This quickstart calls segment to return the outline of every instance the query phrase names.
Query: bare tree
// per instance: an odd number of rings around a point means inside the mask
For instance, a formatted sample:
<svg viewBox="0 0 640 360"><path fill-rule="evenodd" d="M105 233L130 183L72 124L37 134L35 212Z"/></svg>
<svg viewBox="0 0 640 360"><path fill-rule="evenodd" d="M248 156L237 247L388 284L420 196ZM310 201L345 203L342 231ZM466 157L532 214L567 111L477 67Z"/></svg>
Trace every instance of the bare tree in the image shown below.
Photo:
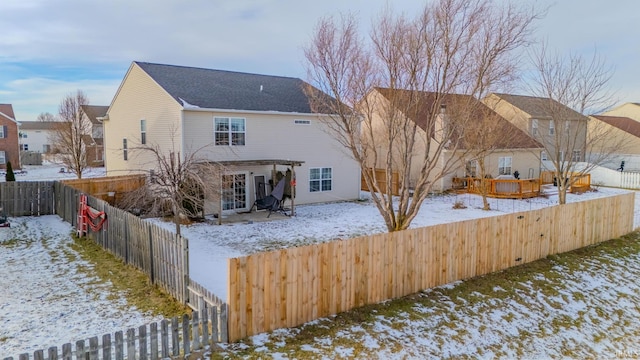
<svg viewBox="0 0 640 360"><path fill-rule="evenodd" d="M370 36L366 39L358 33L359 23L352 14L337 18L325 18L320 21L311 42L305 49L309 79L314 88L307 91L314 111L327 115L320 116L336 139L359 164L373 200L384 219L389 231L406 229L417 214L422 203L437 181L453 171L460 161L450 154L458 149L461 130L469 119L472 99L481 97L493 88L513 80L517 63L513 50L527 43L531 25L538 15L535 11L521 9L509 4L498 6L492 1L438 0L426 4L422 12L414 18L395 15L389 11L383 13L373 25ZM386 188L380 185L370 170L374 167L382 167L386 173ZM402 182L397 199L392 196L392 173L397 171ZM467 98L453 104L447 96L454 93L465 94Z"/></svg>
<svg viewBox="0 0 640 360"><path fill-rule="evenodd" d="M155 144L138 145L131 148L132 156L139 156L143 158L151 158L152 160L144 164L149 170L141 169L135 172L149 172L148 182L141 188L126 195L120 203L119 206L126 210L137 210L142 208L151 215L162 215L171 212L176 228L176 233L181 234L180 225L183 219L203 217L204 213L205 201L209 201L217 206L221 205L223 175L227 169L222 165L199 156L204 148L183 154L175 149L175 143L170 151L166 151L166 147ZM222 211L218 208L219 219Z"/></svg>
<svg viewBox="0 0 640 360"><path fill-rule="evenodd" d="M71 171L75 173L78 179L82 178L82 173L87 167L85 138L91 134L91 123L83 117L80 106L89 104L89 99L80 89L74 94L69 94L62 100L59 106L59 125L57 123L49 137L52 147L61 153L63 164Z"/></svg>
<svg viewBox="0 0 640 360"><path fill-rule="evenodd" d="M625 145L623 138L615 138L611 136L613 129L603 123L590 125L587 112L597 113L613 105L613 96L607 86L614 72L595 51L590 59L574 53L564 56L549 50L545 43L531 56L535 71L533 79L529 86L532 93L545 100L540 105L548 115L548 119L542 120L548 123L548 131L543 130L530 134L542 144L557 185L560 205L566 203L566 193L580 176L590 172L594 167L607 161Z"/></svg>
<svg viewBox="0 0 640 360"><path fill-rule="evenodd" d="M48 112L43 112L37 116L36 121L44 122L48 122L57 121L57 118L52 114Z"/></svg>

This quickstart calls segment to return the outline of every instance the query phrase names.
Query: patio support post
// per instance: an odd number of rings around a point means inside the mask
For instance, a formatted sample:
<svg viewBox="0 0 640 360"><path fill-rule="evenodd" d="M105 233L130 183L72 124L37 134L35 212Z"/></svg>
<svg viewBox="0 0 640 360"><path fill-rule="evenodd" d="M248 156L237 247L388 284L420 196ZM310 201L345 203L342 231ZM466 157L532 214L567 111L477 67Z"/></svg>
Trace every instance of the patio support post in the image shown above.
<svg viewBox="0 0 640 360"><path fill-rule="evenodd" d="M291 182L292 193L291 200L291 216L295 216L295 204L296 186L297 184L296 179L295 166L293 163L291 166L292 171Z"/></svg>

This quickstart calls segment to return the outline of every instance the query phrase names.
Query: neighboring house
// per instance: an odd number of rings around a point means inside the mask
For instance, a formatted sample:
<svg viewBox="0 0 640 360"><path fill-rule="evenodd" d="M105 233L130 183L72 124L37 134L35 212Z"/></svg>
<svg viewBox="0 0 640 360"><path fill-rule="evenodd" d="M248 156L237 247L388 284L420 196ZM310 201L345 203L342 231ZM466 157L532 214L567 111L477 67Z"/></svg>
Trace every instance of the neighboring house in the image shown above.
<svg viewBox="0 0 640 360"><path fill-rule="evenodd" d="M597 136L602 137L601 141L611 144L621 144L621 147L599 165L612 169L629 170L640 170L640 122L629 117L621 116L599 115L590 115L589 132L590 136ZM640 106L638 106L638 111L640 116Z"/></svg>
<svg viewBox="0 0 640 360"><path fill-rule="evenodd" d="M91 134L82 137L86 146L87 152L87 161L89 166L104 166L104 153L103 130L103 125L101 119L105 117L109 108L108 106L85 105L81 105L81 110L83 118L91 124Z"/></svg>
<svg viewBox="0 0 640 360"><path fill-rule="evenodd" d="M295 175L295 203L300 204L355 199L360 195L360 167L328 133L318 114L313 113L302 88L307 85L301 79L179 66L133 62L123 80L104 118L105 162L107 175L154 171L155 159L147 152L134 150L140 146L158 146L166 156L174 149L183 157L200 149L209 160L226 163L230 170L224 177L223 212L248 211L256 199L256 193L269 193L268 184L274 170L286 173L290 169ZM207 204L214 209L217 205Z"/></svg>
<svg viewBox="0 0 640 360"><path fill-rule="evenodd" d="M540 167L539 156L541 145L526 134L492 111L480 101L469 95L448 94L443 97L438 118L433 126L437 128L444 128L451 117L455 117L456 106L463 106L472 110L467 115L470 119L479 121L484 116L495 116L498 130L505 134L490 150L482 155L485 162L486 175L497 177L501 175L512 175L516 170L521 174L519 178L533 178L538 177ZM437 160L439 164L444 164L450 159L458 159L455 167L442 178L434 181L432 191L444 191L452 188L452 179L456 177L476 176L480 173L477 167L477 158L480 153L468 148L465 144L465 138L461 138L459 133L456 139L451 139L460 144L454 148L445 149ZM415 186L417 180L420 175L422 160L426 151L430 151L434 157L435 148L427 150L425 141L427 124L432 123L426 118L430 115L428 111L420 111L407 117L417 124L419 132L414 150L409 182L411 187ZM402 96L403 90L394 90L383 88L376 88L368 94L368 102L375 105L373 127L378 126L380 109L388 109L390 104L394 103L393 96ZM419 92L419 107L425 110L434 107L434 94L427 92ZM444 170L444 165L438 165L431 173L440 173ZM383 162L387 154L379 151L379 161ZM374 167L386 167L381 162ZM438 143L444 139L433 139ZM434 131L435 137L440 132Z"/></svg>
<svg viewBox="0 0 640 360"><path fill-rule="evenodd" d="M626 117L634 120L640 122L640 103L628 102L630 103L625 103L608 111L602 113L601 115L606 116L613 116Z"/></svg>
<svg viewBox="0 0 640 360"><path fill-rule="evenodd" d="M12 104L0 104L0 169L6 169L6 164L10 161L13 169L21 169L19 147L18 126L13 109Z"/></svg>
<svg viewBox="0 0 640 360"><path fill-rule="evenodd" d="M20 143L20 150L38 152L46 154L53 151L50 138L56 126L60 124L59 122L51 121L22 121L19 123Z"/></svg>
<svg viewBox="0 0 640 360"><path fill-rule="evenodd" d="M482 101L506 119L539 142L545 148L540 156L543 163L555 159L566 160L570 159L574 162L584 161L587 141L587 131L588 117L585 116L554 100L545 98L519 95L492 93ZM570 150L571 154L565 154Z"/></svg>

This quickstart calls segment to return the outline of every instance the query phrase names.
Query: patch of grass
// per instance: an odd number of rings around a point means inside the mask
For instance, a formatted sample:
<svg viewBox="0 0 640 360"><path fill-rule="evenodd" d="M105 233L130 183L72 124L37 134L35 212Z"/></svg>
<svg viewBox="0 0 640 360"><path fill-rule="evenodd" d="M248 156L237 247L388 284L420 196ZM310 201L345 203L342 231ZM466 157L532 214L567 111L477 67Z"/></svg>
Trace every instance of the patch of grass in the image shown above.
<svg viewBox="0 0 640 360"><path fill-rule="evenodd" d="M145 274L131 266L127 265L121 260L106 251L92 240L87 238L82 238L72 235L74 240L70 247L79 253L82 258L94 266L79 266L77 270L90 276L95 275L104 283L111 283L116 293L112 294L110 298L116 298L118 293L124 294L129 304L136 307L140 311L169 318L176 316L181 316L186 313L190 313L190 309L176 300L157 286L153 285ZM69 257L73 256L70 252L66 252L65 256ZM89 283L97 284L93 280Z"/></svg>

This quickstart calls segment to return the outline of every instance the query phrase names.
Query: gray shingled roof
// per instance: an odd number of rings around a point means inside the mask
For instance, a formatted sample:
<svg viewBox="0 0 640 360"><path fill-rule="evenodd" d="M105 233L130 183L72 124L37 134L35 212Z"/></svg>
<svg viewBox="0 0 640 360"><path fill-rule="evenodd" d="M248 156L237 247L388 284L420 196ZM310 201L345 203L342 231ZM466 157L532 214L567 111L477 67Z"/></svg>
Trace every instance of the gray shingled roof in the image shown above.
<svg viewBox="0 0 640 360"><path fill-rule="evenodd" d="M104 117L106 114L109 108L109 106L87 105L81 105L81 107L82 111L86 114L89 120L94 124L101 124L101 122L96 118L100 117Z"/></svg>
<svg viewBox="0 0 640 360"><path fill-rule="evenodd" d="M304 81L295 78L254 74L217 70L140 62L134 62L139 66L175 99L180 104L189 107L182 100L191 105L202 108L240 110L312 113L309 102L303 91Z"/></svg>
<svg viewBox="0 0 640 360"><path fill-rule="evenodd" d="M586 117L564 105L554 100L547 98L519 95L495 93L495 95L521 110L527 113L534 118L551 118L555 114L563 114L564 118L578 119L582 118L586 119Z"/></svg>
<svg viewBox="0 0 640 360"><path fill-rule="evenodd" d="M56 125L62 124L60 123L62 122L50 121L21 121L20 124L20 129L23 130L51 130L55 129Z"/></svg>

